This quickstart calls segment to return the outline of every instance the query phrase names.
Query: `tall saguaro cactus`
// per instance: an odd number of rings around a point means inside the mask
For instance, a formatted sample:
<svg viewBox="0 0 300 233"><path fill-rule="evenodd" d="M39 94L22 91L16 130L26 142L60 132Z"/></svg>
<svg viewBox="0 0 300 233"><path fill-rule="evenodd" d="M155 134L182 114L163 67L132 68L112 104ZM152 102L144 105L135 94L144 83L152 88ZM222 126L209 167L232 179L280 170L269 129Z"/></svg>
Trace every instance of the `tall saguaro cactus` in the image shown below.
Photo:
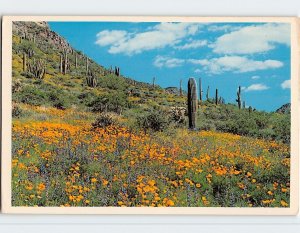
<svg viewBox="0 0 300 233"><path fill-rule="evenodd" d="M182 78L180 81L180 89L179 87L180 96L182 96L183 92L182 94L183 90L182 92Z"/></svg>
<svg viewBox="0 0 300 233"><path fill-rule="evenodd" d="M87 56L86 58L86 73L88 76L89 68L89 60Z"/></svg>
<svg viewBox="0 0 300 233"><path fill-rule="evenodd" d="M238 104L239 109L241 109L242 104L241 95L241 86L239 86L237 93L237 97L236 101Z"/></svg>
<svg viewBox="0 0 300 233"><path fill-rule="evenodd" d="M35 58L33 61L28 63L28 72L31 73L34 78L39 79L44 79L46 72L46 66L44 61L40 59L36 61Z"/></svg>
<svg viewBox="0 0 300 233"><path fill-rule="evenodd" d="M155 86L155 82L156 78L154 76L152 81L152 85L153 89Z"/></svg>
<svg viewBox="0 0 300 233"><path fill-rule="evenodd" d="M77 70L78 66L78 62L77 53L75 53L75 67Z"/></svg>
<svg viewBox="0 0 300 233"><path fill-rule="evenodd" d="M202 85L202 81L200 77L199 80L199 93L200 103L202 103L203 99L203 94Z"/></svg>
<svg viewBox="0 0 300 233"><path fill-rule="evenodd" d="M209 86L208 86L206 95L206 99L209 100Z"/></svg>
<svg viewBox="0 0 300 233"><path fill-rule="evenodd" d="M65 49L63 53L63 54L60 55L60 72L65 75L67 72L69 65L68 57L68 53L66 49Z"/></svg>
<svg viewBox="0 0 300 233"><path fill-rule="evenodd" d="M189 127L191 129L196 129L196 122L197 104L197 87L196 82L194 78L190 78L188 82L188 109Z"/></svg>
<svg viewBox="0 0 300 233"><path fill-rule="evenodd" d="M27 69L27 56L25 52L23 54L23 71L25 72Z"/></svg>
<svg viewBox="0 0 300 233"><path fill-rule="evenodd" d="M218 89L216 89L215 98L215 104L218 105L219 98L218 97Z"/></svg>
<svg viewBox="0 0 300 233"><path fill-rule="evenodd" d="M93 87L93 88L97 86L97 81L95 75L90 71L89 70L86 78L87 84L89 87Z"/></svg>
<svg viewBox="0 0 300 233"><path fill-rule="evenodd" d="M116 76L120 76L120 68L115 66L115 74Z"/></svg>

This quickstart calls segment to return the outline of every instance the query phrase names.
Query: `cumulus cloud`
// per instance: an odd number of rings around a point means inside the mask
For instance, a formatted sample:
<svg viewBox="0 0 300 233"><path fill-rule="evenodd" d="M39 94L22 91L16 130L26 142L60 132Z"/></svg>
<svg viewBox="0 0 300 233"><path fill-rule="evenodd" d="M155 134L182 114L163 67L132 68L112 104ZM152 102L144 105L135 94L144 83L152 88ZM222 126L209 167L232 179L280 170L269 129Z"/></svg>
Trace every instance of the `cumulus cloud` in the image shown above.
<svg viewBox="0 0 300 233"><path fill-rule="evenodd" d="M269 87L264 84L259 84L260 83L256 84L253 84L247 87L243 87L242 89L246 92L253 91L261 91L269 89Z"/></svg>
<svg viewBox="0 0 300 233"><path fill-rule="evenodd" d="M183 59L174 58L161 56L156 56L156 57L153 64L155 64L153 65L160 68L163 67L172 68L180 66L186 61Z"/></svg>
<svg viewBox="0 0 300 233"><path fill-rule="evenodd" d="M277 43L284 44L288 46L290 45L290 25L286 23L269 23L261 25L255 25L243 27L241 29L223 35L217 38L216 42L211 46L213 48L213 52L221 54L249 54L265 52L274 49Z"/></svg>
<svg viewBox="0 0 300 233"><path fill-rule="evenodd" d="M102 31L97 34L96 44L103 46L109 46L108 52L112 54L116 54L121 53L128 55L136 54L140 53L144 51L167 47L168 46L173 46L178 44L185 38L193 35L199 31L200 25L195 23L161 23L151 27L150 27L145 31L141 32L131 33L127 31L111 30L106 30Z"/></svg>
<svg viewBox="0 0 300 233"><path fill-rule="evenodd" d="M201 60L194 59L190 59L187 61L193 64L200 65L203 69L205 71L208 73L215 74L220 74L226 72L242 73L260 70L279 68L283 66L283 63L279 61L275 60L265 60L263 61L253 60L246 57L240 56L226 56L222 57L209 59L199 59Z"/></svg>
<svg viewBox="0 0 300 233"><path fill-rule="evenodd" d="M260 76L254 75L256 76L252 76L251 79L255 80L260 79Z"/></svg>
<svg viewBox="0 0 300 233"><path fill-rule="evenodd" d="M195 71L193 72L197 73L201 73L201 69L195 69Z"/></svg>
<svg viewBox="0 0 300 233"><path fill-rule="evenodd" d="M194 49L206 46L208 44L207 40L194 40L190 42L180 46L176 46L175 48L181 50Z"/></svg>
<svg viewBox="0 0 300 233"><path fill-rule="evenodd" d="M107 30L105 30L100 32L96 34L97 39L96 44L100 45L101 46L105 46L117 43L120 43L121 41L125 41L128 36L128 34L126 31L120 30L115 30L111 31Z"/></svg>
<svg viewBox="0 0 300 233"><path fill-rule="evenodd" d="M290 89L291 87L291 80L285 80L285 81L281 83L282 90L283 89Z"/></svg>

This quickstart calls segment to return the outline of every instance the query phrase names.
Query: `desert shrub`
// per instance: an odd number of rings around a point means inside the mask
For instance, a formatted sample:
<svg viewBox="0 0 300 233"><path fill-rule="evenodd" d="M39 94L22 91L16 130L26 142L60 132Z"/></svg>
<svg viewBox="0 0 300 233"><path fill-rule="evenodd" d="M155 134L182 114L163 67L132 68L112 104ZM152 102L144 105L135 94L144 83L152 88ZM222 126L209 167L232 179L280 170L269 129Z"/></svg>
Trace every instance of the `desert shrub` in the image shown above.
<svg viewBox="0 0 300 233"><path fill-rule="evenodd" d="M25 86L22 90L14 95L15 99L19 102L36 106L40 106L41 105L45 102L46 98L46 94L42 91L32 86Z"/></svg>
<svg viewBox="0 0 300 233"><path fill-rule="evenodd" d="M130 105L126 95L122 92L118 93L112 93L104 95L101 96L97 98L88 105L94 113L95 112L114 112L120 114L121 114L123 109L127 107L130 107Z"/></svg>
<svg viewBox="0 0 300 233"><path fill-rule="evenodd" d="M56 91L51 91L48 96L49 100L53 107L57 108L58 109L64 110L70 106L70 104L67 98L68 98L62 91L54 90Z"/></svg>
<svg viewBox="0 0 300 233"><path fill-rule="evenodd" d="M103 88L107 88L109 89L121 91L125 90L128 85L124 79L125 78L115 76L114 74L109 74L109 75L99 78L98 86Z"/></svg>
<svg viewBox="0 0 300 233"><path fill-rule="evenodd" d="M17 118L21 117L23 113L22 109L16 104L13 104L12 107L12 117Z"/></svg>
<svg viewBox="0 0 300 233"><path fill-rule="evenodd" d="M168 123L168 121L165 116L166 114L159 110L151 110L150 112L145 114L146 115L138 116L137 119L137 125L142 129L145 131L151 130L154 131L162 131L167 127Z"/></svg>
<svg viewBox="0 0 300 233"><path fill-rule="evenodd" d="M170 121L175 123L176 126L181 126L186 124L185 111L186 110L178 107L174 107L176 108L171 109L171 111L169 115L169 117Z"/></svg>
<svg viewBox="0 0 300 233"><path fill-rule="evenodd" d="M274 121L273 125L273 129L275 133L275 136L277 140L280 140L286 143L290 143L290 139L291 135L290 133L291 125L290 119L291 115L289 114L282 114Z"/></svg>
<svg viewBox="0 0 300 233"><path fill-rule="evenodd" d="M99 117L98 116L96 120L94 120L96 121L92 123L92 127L95 129L96 128L104 128L111 125L115 124L117 122L113 119L112 115L111 115L107 113L101 113Z"/></svg>

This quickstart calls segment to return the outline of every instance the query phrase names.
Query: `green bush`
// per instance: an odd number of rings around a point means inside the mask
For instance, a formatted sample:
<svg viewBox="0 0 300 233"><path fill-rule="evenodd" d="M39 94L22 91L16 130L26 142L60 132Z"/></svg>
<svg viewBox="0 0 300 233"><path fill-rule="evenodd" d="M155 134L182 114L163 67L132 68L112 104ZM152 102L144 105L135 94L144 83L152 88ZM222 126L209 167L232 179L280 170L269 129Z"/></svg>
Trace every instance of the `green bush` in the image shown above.
<svg viewBox="0 0 300 233"><path fill-rule="evenodd" d="M15 99L19 102L36 106L39 106L45 103L46 97L46 93L32 86L25 86L22 90L14 95Z"/></svg>
<svg viewBox="0 0 300 233"><path fill-rule="evenodd" d="M114 124L117 122L113 119L112 115L111 115L107 113L101 113L99 117L95 120L96 121L92 123L92 127L95 129L96 128L106 128L106 127Z"/></svg>
<svg viewBox="0 0 300 233"><path fill-rule="evenodd" d="M130 106L126 95L122 92L117 93L115 92L116 93L112 93L104 95L103 95L97 98L88 105L91 109L93 112L114 112L120 114L122 113L123 109Z"/></svg>
<svg viewBox="0 0 300 233"><path fill-rule="evenodd" d="M144 115L140 116L137 117L137 125L146 132L146 131L150 130L155 131L162 131L166 128L168 124L168 120L166 119L166 115L164 112L157 110L153 110L148 113Z"/></svg>

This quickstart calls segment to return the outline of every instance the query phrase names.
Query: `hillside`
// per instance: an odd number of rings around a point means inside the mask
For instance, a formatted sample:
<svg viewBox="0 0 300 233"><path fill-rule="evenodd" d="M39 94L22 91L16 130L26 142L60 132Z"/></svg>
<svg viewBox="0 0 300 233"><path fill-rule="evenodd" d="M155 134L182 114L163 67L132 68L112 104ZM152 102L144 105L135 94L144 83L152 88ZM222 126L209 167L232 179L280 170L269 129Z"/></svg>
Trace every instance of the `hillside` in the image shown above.
<svg viewBox="0 0 300 233"><path fill-rule="evenodd" d="M12 88L13 107L12 144L12 206L58 206L62 207L77 206L127 206L227 207L289 207L290 177L290 113L269 113L241 106L242 93L236 93L239 105L225 102L222 97L216 96L200 101L193 94L193 105L196 127L191 130L188 126L187 101L187 94L179 87L162 88L154 83L150 84L135 81L133 77L123 77L122 68L115 64L110 68L103 67L69 45L67 41L51 30L45 22L15 22L13 27Z"/></svg>
<svg viewBox="0 0 300 233"><path fill-rule="evenodd" d="M162 119L157 119L158 129L173 122L176 126L180 122L180 127L186 125L186 116L184 112L186 105L186 93L180 94L179 88L173 87L164 89L154 84L143 83L122 75L122 70L115 63L108 69L98 64L79 51L71 47L67 41L49 28L46 22L15 22L13 26L13 99L14 103L21 103L36 106L54 107L59 109L76 108L82 111L102 112L106 111L119 114L130 121L130 125L134 124L134 119L138 115L148 117L154 112L159 114L163 112L170 118L172 122L166 122ZM283 117L279 114L255 111L251 109L238 109L234 105L222 103L214 105L215 100L212 98L202 102L198 112L198 129L215 130L219 131L265 138L281 139L288 143L289 140L289 115ZM174 108L184 109L182 111L174 110Z"/></svg>

